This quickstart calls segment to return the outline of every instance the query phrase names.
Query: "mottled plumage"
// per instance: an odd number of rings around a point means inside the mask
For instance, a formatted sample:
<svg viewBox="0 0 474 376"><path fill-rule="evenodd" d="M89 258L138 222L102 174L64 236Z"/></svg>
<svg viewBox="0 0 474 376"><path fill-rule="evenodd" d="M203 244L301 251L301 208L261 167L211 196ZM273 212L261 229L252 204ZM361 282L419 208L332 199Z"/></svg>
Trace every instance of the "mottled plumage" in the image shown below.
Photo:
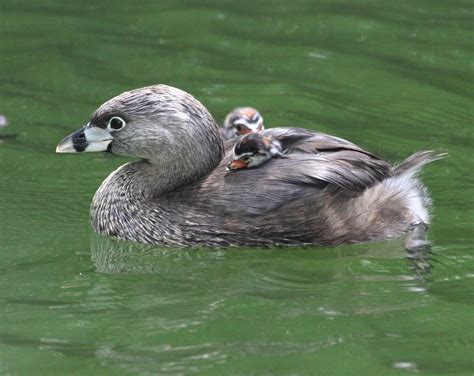
<svg viewBox="0 0 474 376"><path fill-rule="evenodd" d="M221 130L221 134L224 139L227 140L240 136L256 132L262 132L264 129L264 120L260 113L255 109L251 107L238 107L233 110L226 116Z"/></svg>
<svg viewBox="0 0 474 376"><path fill-rule="evenodd" d="M284 158L282 147L280 141L274 138L265 137L262 133L253 133L247 134L239 139L233 147L233 158L226 169L229 171L234 171L240 169L257 167L266 162L272 158Z"/></svg>
<svg viewBox="0 0 474 376"><path fill-rule="evenodd" d="M102 105L94 114L86 127L63 140L58 147L58 152L98 150L99 145L110 152L141 158L119 168L104 181L94 196L91 209L91 218L94 229L100 233L127 240L173 246L251 246L349 243L389 238L402 234L416 221L429 222L428 208L430 203L426 190L414 176L424 164L441 157L431 152L418 152L394 167L354 144L339 138L298 128L277 128L266 130L263 135L270 139L277 139L288 152L285 159L272 159L258 168L241 170L235 173L225 173L226 167L232 159L235 140L222 143L217 124L201 103L183 91L162 85L125 92ZM110 119L115 116L123 118L126 125L120 130L111 130Z"/></svg>

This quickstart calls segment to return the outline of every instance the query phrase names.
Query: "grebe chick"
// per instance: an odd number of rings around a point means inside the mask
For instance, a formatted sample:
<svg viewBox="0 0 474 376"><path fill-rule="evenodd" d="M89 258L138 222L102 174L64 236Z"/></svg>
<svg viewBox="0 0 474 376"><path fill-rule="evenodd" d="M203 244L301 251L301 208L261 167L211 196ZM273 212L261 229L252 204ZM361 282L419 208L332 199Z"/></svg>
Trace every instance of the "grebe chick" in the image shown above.
<svg viewBox="0 0 474 376"><path fill-rule="evenodd" d="M226 140L251 133L262 132L264 129L264 125L263 118L257 110L251 107L239 107L230 112L226 117L222 128L221 129L223 138Z"/></svg>
<svg viewBox="0 0 474 376"><path fill-rule="evenodd" d="M278 140L267 137L260 133L254 133L243 136L235 145L233 151L233 160L227 165L227 171L232 171L240 169L257 167L273 158L285 158L283 153L281 144Z"/></svg>

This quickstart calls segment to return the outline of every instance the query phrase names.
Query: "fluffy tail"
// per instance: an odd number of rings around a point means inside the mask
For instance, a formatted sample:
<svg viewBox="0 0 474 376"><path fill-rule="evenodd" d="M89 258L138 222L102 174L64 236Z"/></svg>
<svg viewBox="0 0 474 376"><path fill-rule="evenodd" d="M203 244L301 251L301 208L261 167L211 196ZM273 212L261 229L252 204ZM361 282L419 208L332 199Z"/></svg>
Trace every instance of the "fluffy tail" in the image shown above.
<svg viewBox="0 0 474 376"><path fill-rule="evenodd" d="M394 167L394 176L408 175L412 176L416 174L420 171L423 166L429 163L443 158L448 155L447 153L434 151L420 151L411 155L401 163Z"/></svg>
<svg viewBox="0 0 474 376"><path fill-rule="evenodd" d="M410 210L413 221L422 221L427 224L430 222L429 210L431 206L431 200L428 191L420 181L416 178L416 174L428 163L444 158L448 154L432 151L420 151L413 154L393 168L394 176L382 182L386 190L384 194L390 194L395 195L400 199L399 203Z"/></svg>
<svg viewBox="0 0 474 376"><path fill-rule="evenodd" d="M341 212L343 213L340 220L343 225L339 225L338 218L339 212L331 213L334 217L333 221L337 223L334 227L342 232L347 231L344 235L352 241L361 241L390 238L404 233L418 223L429 224L431 201L427 190L416 175L425 164L443 158L446 154L429 151L422 151L414 154L398 165L394 167L392 176L367 189L362 194L342 204L347 205Z"/></svg>

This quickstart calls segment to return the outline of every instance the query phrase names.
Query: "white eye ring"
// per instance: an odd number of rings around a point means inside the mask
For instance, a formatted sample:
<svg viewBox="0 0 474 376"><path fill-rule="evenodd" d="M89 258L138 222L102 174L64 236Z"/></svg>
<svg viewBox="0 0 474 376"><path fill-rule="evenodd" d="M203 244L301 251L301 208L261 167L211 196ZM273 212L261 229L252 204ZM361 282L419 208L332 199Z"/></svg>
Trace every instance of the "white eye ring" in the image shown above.
<svg viewBox="0 0 474 376"><path fill-rule="evenodd" d="M111 118L110 119L107 126L110 130L114 131L122 129L126 124L126 123L121 117L115 116Z"/></svg>

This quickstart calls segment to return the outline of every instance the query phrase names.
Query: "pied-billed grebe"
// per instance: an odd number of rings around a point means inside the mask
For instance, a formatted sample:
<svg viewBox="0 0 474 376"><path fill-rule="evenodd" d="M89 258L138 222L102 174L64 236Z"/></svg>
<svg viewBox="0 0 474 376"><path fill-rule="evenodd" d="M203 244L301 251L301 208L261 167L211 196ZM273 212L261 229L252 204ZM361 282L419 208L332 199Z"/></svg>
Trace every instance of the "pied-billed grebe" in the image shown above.
<svg viewBox="0 0 474 376"><path fill-rule="evenodd" d="M244 136L237 141L233 149L233 158L227 168L228 171L232 171L240 169L257 167L266 162L272 158L284 158L284 156L281 144L278 140L266 137L261 133L252 133Z"/></svg>
<svg viewBox="0 0 474 376"><path fill-rule="evenodd" d="M100 106L85 127L63 139L57 147L58 153L101 151L140 158L119 168L104 181L94 196L91 209L92 225L97 232L127 240L171 246L257 246L349 243L389 238L405 233L415 221L429 222L429 200L426 189L415 176L423 165L441 157L431 152L417 152L395 167L353 144L340 138L297 128L275 128L264 131L264 136L279 141L288 152L285 159L271 159L259 168L242 170L237 173L224 173L232 157L233 142L223 143L218 126L206 108L192 96L178 89L163 85L157 85L123 93Z"/></svg>
<svg viewBox="0 0 474 376"><path fill-rule="evenodd" d="M230 112L226 117L221 131L223 138L226 140L252 133L261 132L265 129L264 126L263 118L257 110L251 107L239 107Z"/></svg>

